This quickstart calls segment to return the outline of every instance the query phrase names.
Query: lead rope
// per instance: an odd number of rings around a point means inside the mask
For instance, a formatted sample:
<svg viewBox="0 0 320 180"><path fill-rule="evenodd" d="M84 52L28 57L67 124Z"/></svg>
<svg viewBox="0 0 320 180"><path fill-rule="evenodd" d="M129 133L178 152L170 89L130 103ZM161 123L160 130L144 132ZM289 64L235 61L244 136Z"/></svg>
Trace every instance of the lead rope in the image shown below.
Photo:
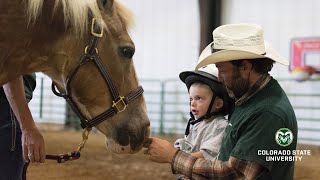
<svg viewBox="0 0 320 180"><path fill-rule="evenodd" d="M58 164L59 163L62 163L71 160L76 160L80 158L80 153L82 149L83 149L88 138L89 134L92 129L88 127L84 129L82 133L82 142L78 144L78 147L76 151L72 151L65 154L55 155L46 155L46 159L51 160L56 160ZM29 162L25 162L23 169L22 176L22 180L26 180L27 169L29 165Z"/></svg>

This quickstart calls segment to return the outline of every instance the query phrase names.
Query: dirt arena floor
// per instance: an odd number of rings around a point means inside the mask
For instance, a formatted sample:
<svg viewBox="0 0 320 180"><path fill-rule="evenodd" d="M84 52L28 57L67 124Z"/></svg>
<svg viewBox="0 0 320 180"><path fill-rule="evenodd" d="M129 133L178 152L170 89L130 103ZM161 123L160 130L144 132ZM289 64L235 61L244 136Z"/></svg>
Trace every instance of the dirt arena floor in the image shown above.
<svg viewBox="0 0 320 180"><path fill-rule="evenodd" d="M81 154L81 158L79 160L71 161L59 164L54 161L48 160L43 164L33 164L28 168L27 179L30 180L86 180L120 180L124 179L129 180L150 180L148 179L158 180L175 179L175 176L171 174L170 164L160 164L149 161L146 156L143 155L142 151L133 155L117 155L110 152L105 148L104 143L105 139L103 135L99 133L91 133L86 145ZM81 142L81 132L65 131L43 131L43 133L46 143L47 154L58 154L68 152L76 148L78 143ZM296 162L295 171L295 179L302 180L314 180L319 179L320 173L320 147L304 146L299 146L300 149L310 149L313 155L309 156L303 156L302 162ZM174 137L162 137L172 141L176 138Z"/></svg>

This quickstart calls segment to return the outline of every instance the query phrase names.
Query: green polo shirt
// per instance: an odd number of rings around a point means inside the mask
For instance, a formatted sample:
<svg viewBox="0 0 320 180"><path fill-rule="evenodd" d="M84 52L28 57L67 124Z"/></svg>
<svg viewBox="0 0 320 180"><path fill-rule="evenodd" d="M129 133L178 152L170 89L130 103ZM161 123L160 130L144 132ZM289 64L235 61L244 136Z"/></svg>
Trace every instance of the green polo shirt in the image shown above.
<svg viewBox="0 0 320 180"><path fill-rule="evenodd" d="M290 157L284 157L280 160L271 160L267 156L265 152L273 152L281 150L286 150L291 151L296 149L297 137L297 123L294 111L285 93L276 80L272 79L265 87L252 97L241 105L237 106L229 119L229 124L226 129L226 133L219 154L218 159L224 161L228 161L230 155L239 159L250 161L255 161L269 170L257 179L289 180L293 180L294 168L294 161L288 161ZM280 137L275 135L280 128L286 128L291 130L293 136L293 140L291 144L287 146L279 145L275 139Z"/></svg>

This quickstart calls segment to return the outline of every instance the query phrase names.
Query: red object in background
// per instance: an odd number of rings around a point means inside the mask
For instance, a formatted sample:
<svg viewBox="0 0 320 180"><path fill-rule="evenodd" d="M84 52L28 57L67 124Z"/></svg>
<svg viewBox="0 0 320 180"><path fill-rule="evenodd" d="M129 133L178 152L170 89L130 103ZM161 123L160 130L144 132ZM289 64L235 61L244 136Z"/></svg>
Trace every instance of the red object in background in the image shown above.
<svg viewBox="0 0 320 180"><path fill-rule="evenodd" d="M291 54L290 65L289 70L291 71L297 68L301 67L310 66L314 68L315 70L315 72L320 73L320 62L318 65L317 62L316 62L311 65L312 64L307 64L306 59L306 55L309 53L316 53L320 54L320 37L312 37L308 38L296 38L292 40L291 41ZM319 63L320 61L320 60L318 61Z"/></svg>

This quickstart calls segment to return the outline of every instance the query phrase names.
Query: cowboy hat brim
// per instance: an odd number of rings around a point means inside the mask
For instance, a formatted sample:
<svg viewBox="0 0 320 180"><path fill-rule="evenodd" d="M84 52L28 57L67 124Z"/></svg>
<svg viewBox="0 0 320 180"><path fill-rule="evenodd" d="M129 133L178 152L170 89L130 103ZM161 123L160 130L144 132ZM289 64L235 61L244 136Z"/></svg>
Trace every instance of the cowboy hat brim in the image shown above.
<svg viewBox="0 0 320 180"><path fill-rule="evenodd" d="M211 50L212 43L209 44L202 52L199 58L198 63L196 67L196 69L198 69L209 64L212 64L234 60L251 59L264 58L268 58L284 65L289 65L289 62L283 57L276 52L269 44L269 43L265 42L265 46L266 52L264 55L257 54L250 52L238 50L222 50L212 53Z"/></svg>

